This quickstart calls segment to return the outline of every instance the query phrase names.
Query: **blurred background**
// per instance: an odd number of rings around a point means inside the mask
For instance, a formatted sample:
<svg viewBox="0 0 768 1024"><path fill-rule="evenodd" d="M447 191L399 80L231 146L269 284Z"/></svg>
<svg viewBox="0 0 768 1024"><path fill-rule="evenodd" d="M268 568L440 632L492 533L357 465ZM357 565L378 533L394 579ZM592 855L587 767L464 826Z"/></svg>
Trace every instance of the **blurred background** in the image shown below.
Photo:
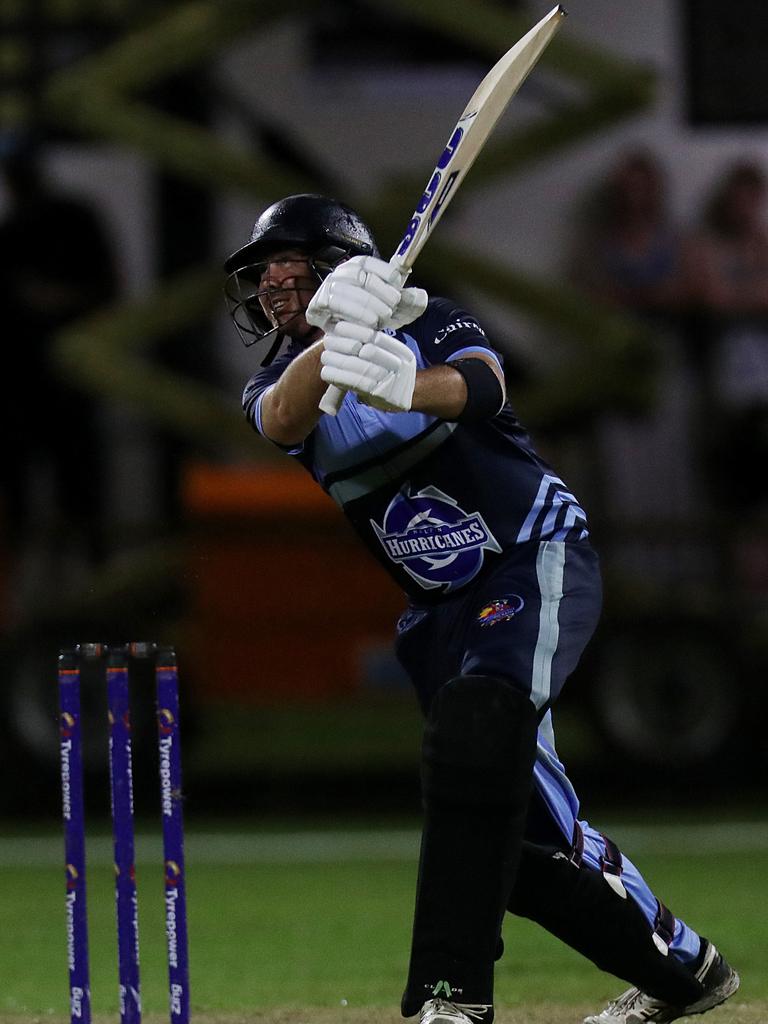
<svg viewBox="0 0 768 1024"><path fill-rule="evenodd" d="M416 705L389 649L402 600L308 477L252 433L240 415L240 393L256 366L225 316L221 265L266 205L293 191L320 191L355 205L372 225L383 253L393 250L455 119L489 66L548 9L532 1L344 0L304 3L107 0L5 0L0 6L0 289L6 374L0 507L1 769L14 783L0 790L0 816L58 813L55 659L62 643L153 639L177 644L182 672L186 780L191 813L417 813L420 725ZM510 396L536 442L586 506L606 578L606 608L602 627L555 713L560 753L589 802L692 804L757 803L766 766L768 351L768 92L764 89L763 3L704 0L571 0L569 19L508 111L416 267L414 282L460 300L477 316L506 358ZM95 677L89 684L88 791L106 814L102 693ZM152 780L150 683L139 676L137 781Z"/></svg>

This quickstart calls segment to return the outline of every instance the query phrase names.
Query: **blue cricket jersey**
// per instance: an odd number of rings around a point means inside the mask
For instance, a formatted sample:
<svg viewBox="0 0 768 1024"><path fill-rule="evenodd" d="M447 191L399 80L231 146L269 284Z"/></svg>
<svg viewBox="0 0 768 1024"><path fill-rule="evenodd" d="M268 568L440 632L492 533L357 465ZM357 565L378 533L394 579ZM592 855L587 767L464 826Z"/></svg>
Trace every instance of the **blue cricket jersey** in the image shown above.
<svg viewBox="0 0 768 1024"><path fill-rule="evenodd" d="M389 413L366 406L349 392L337 416L323 416L303 444L289 451L337 503L371 552L412 599L428 605L456 592L489 571L509 547L531 541L584 539L588 533L585 513L567 486L538 454L508 403L491 419L470 425L447 421L419 412ZM388 332L411 348L421 369L484 353L503 363L474 317L445 298L431 298L425 313L404 329ZM261 401L303 346L292 342L286 352L248 381L243 396L244 410L251 424L261 433Z"/></svg>

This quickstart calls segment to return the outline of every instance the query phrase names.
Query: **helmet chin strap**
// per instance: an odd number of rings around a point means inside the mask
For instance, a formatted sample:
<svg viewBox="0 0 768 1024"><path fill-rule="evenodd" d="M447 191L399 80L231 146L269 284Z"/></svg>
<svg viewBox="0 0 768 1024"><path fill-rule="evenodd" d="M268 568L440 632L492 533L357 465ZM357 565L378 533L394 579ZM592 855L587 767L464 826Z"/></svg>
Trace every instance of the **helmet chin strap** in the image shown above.
<svg viewBox="0 0 768 1024"><path fill-rule="evenodd" d="M280 326L274 328L260 337L259 344L264 354L260 357L260 365L264 367L269 366L277 356L285 339L288 338L301 344L309 344L315 340L308 335L304 338L286 334L284 328ZM319 336L321 332L316 328L311 328L309 334L316 332Z"/></svg>
<svg viewBox="0 0 768 1024"><path fill-rule="evenodd" d="M304 334L292 333L286 329L299 317L304 315L305 310L299 310L284 323L276 326L262 337L259 341L263 341L271 342L280 335L287 336L296 341L309 343L318 340L322 334L321 330L313 325L307 324L307 329Z"/></svg>

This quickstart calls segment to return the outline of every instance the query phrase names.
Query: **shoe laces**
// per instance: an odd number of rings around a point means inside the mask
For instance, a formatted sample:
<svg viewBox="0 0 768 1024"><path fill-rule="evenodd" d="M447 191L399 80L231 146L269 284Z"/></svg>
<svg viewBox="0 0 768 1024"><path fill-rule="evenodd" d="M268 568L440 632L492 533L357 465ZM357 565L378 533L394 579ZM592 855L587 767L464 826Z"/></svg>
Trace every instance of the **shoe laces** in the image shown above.
<svg viewBox="0 0 768 1024"><path fill-rule="evenodd" d="M452 1016L458 1018L463 1015L473 1020L479 1021L483 1021L487 1012L490 1008L490 1004L476 1004L456 1003L438 998L432 1001L432 1005L436 1011L446 1016Z"/></svg>
<svg viewBox="0 0 768 1024"><path fill-rule="evenodd" d="M637 1009L655 1009L663 1007L664 1003L648 995L637 988L631 988L609 1004L608 1011L619 1011L624 1012Z"/></svg>

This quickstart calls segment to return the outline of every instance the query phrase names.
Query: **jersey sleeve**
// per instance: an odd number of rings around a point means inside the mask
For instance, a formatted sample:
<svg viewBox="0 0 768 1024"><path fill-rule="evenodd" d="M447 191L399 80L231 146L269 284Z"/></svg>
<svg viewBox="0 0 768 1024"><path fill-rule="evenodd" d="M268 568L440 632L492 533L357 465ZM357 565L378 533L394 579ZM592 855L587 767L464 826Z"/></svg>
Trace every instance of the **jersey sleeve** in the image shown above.
<svg viewBox="0 0 768 1024"><path fill-rule="evenodd" d="M265 434L262 425L261 410L263 398L267 393L277 382L291 361L291 357L285 356L277 359L267 367L263 368L248 381L243 392L242 401L243 409L247 419L253 429L279 448L291 455L299 455L303 449L303 444L289 447L281 445L274 441Z"/></svg>
<svg viewBox="0 0 768 1024"><path fill-rule="evenodd" d="M406 333L413 331L426 365L439 365L481 353L493 357L503 372L503 358L490 343L484 330L476 318L454 303L444 298L431 298L424 314L409 328L405 328Z"/></svg>

